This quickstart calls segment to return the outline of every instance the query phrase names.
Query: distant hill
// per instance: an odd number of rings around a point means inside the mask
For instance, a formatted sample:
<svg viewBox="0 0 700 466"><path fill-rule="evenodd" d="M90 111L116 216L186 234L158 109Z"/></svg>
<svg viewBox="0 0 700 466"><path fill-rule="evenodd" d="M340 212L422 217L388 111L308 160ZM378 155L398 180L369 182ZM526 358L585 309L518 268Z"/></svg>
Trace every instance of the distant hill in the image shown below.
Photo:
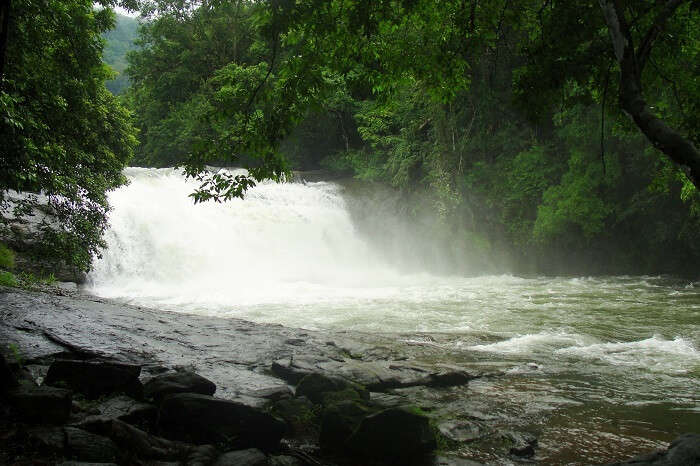
<svg viewBox="0 0 700 466"><path fill-rule="evenodd" d="M106 87L115 95L121 94L129 85L128 77L124 71L127 66L126 56L127 52L136 48L134 43L137 37L139 23L137 19L123 15L117 14L116 27L103 35L106 40L103 56L103 61L106 63L119 74L116 79L106 82Z"/></svg>

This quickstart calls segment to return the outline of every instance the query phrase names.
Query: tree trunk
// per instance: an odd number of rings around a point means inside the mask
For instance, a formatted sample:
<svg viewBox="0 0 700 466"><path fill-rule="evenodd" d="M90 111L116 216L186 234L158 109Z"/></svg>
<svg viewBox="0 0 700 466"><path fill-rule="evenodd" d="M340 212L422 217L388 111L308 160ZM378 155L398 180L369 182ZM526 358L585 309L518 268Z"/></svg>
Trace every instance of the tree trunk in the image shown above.
<svg viewBox="0 0 700 466"><path fill-rule="evenodd" d="M687 169L687 173L692 183L700 189L700 153L690 140L671 128L653 113L644 98L641 75L654 42L664 27L666 21L685 0L668 0L645 35L638 50L635 50L629 26L624 16L624 9L620 0L598 0L607 24L616 58L620 67L619 101L622 109L631 116L634 122L653 145L676 163Z"/></svg>

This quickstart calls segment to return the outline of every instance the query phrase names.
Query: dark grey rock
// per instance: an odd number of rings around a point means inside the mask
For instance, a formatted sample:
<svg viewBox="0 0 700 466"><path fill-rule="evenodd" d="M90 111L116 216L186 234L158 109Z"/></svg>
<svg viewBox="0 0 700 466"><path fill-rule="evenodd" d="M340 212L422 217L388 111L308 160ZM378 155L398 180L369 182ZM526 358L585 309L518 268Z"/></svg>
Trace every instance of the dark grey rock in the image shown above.
<svg viewBox="0 0 700 466"><path fill-rule="evenodd" d="M437 426L440 433L452 441L461 443L468 442L481 438L488 434L487 430L479 423L471 421L446 421L441 423Z"/></svg>
<svg viewBox="0 0 700 466"><path fill-rule="evenodd" d="M610 466L675 466L695 466L700 465L700 434L694 433L686 433L676 438L665 451L660 451L636 457L624 462L615 463Z"/></svg>
<svg viewBox="0 0 700 466"><path fill-rule="evenodd" d="M202 445L196 447L191 450L187 458L186 466L209 466L216 460L219 455L218 450L212 445Z"/></svg>
<svg viewBox="0 0 700 466"><path fill-rule="evenodd" d="M351 401L345 401L333 405L329 407L324 411L321 422L319 441L322 450L329 452L341 452L345 450L347 441L359 425L364 418L372 413L370 409L357 402Z"/></svg>
<svg viewBox="0 0 700 466"><path fill-rule="evenodd" d="M34 450L42 453L57 454L62 454L65 450L65 444L66 436L63 428L59 427L49 427L44 426L27 430L27 437Z"/></svg>
<svg viewBox="0 0 700 466"><path fill-rule="evenodd" d="M73 427L64 427L66 438L66 454L71 457L81 461L104 462L115 462L119 454L119 450L115 443L108 438L104 437Z"/></svg>
<svg viewBox="0 0 700 466"><path fill-rule="evenodd" d="M247 450L232 451L224 454L219 457L214 464L214 466L268 466L268 461L266 455L258 449L245 449Z"/></svg>
<svg viewBox="0 0 700 466"><path fill-rule="evenodd" d="M138 379L141 368L137 365L114 362L71 360L58 360L51 364L44 382L47 386L64 385L91 398L96 398L102 395L114 392L123 392L140 398L142 387Z"/></svg>
<svg viewBox="0 0 700 466"><path fill-rule="evenodd" d="M432 466L482 466L482 463L475 462L471 460L466 459L452 456L439 456L434 459Z"/></svg>
<svg viewBox="0 0 700 466"><path fill-rule="evenodd" d="M509 450L510 454L515 456L529 458L535 455L535 448L538 442L536 437L529 433L509 431L502 432L502 438L513 443Z"/></svg>
<svg viewBox="0 0 700 466"><path fill-rule="evenodd" d="M296 388L296 394L299 396L305 396L311 401L315 403L323 403L327 394L335 392L346 392L342 395L346 398L354 398L369 401L369 392L363 387L359 385L337 377L330 377L320 373L313 373L307 375L300 380Z"/></svg>
<svg viewBox="0 0 700 466"><path fill-rule="evenodd" d="M162 402L159 419L159 427L167 438L194 442L199 444L224 442L230 445L241 448L255 447L267 450L276 448L285 431L286 426L283 421L261 410L237 402L220 399L204 395L183 393L168 396Z"/></svg>
<svg viewBox="0 0 700 466"><path fill-rule="evenodd" d="M268 461L269 466L304 466L305 464L300 460L292 456L282 455L278 456L269 456Z"/></svg>
<svg viewBox="0 0 700 466"><path fill-rule="evenodd" d="M99 462L101 463L91 462L69 461L64 462L60 463L56 466L119 466L115 463L105 463Z"/></svg>
<svg viewBox="0 0 700 466"><path fill-rule="evenodd" d="M274 361L271 367L272 372L278 377L294 385L295 385L305 376L319 370L316 366L313 361L301 359L279 359L281 360Z"/></svg>
<svg viewBox="0 0 700 466"><path fill-rule="evenodd" d="M2 353L0 353L0 393L12 388L16 386L17 382L14 374Z"/></svg>
<svg viewBox="0 0 700 466"><path fill-rule="evenodd" d="M357 455L369 458L376 458L395 463L412 463L420 460L430 455L436 447L436 440L427 417L408 408L391 408L364 418L355 432L348 441L349 448Z"/></svg>
<svg viewBox="0 0 700 466"><path fill-rule="evenodd" d="M297 398L278 400L272 407L272 413L286 422L288 433L294 436L302 436L314 431L317 420L317 414L314 409L314 405L305 397L295 397Z"/></svg>
<svg viewBox="0 0 700 466"><path fill-rule="evenodd" d="M98 408L99 414L107 417L121 420L128 423L139 425L154 425L157 414L157 408L150 404L137 401L127 396L122 395L110 399L101 404Z"/></svg>
<svg viewBox="0 0 700 466"><path fill-rule="evenodd" d="M195 393L205 395L213 395L216 390L216 385L209 380L195 373L187 371L178 371L169 373L158 375L147 382L144 386L144 396L159 401L167 395L178 393Z"/></svg>
<svg viewBox="0 0 700 466"><path fill-rule="evenodd" d="M46 386L37 387L29 386L23 384L11 391L8 397L15 413L22 422L33 423L64 424L67 421L70 415L72 404L72 394L70 390L50 387Z"/></svg>
<svg viewBox="0 0 700 466"><path fill-rule="evenodd" d="M270 387L265 388L257 389L250 392L251 396L265 399L269 400L276 401L283 399L291 398L294 394L291 388L287 385L282 385L278 386Z"/></svg>
<svg viewBox="0 0 700 466"><path fill-rule="evenodd" d="M168 440L147 433L131 425L113 418L109 424L109 432L106 434L118 445L121 450L139 458L161 460L178 460L192 453L191 446L178 442ZM210 460L216 456L212 454Z"/></svg>

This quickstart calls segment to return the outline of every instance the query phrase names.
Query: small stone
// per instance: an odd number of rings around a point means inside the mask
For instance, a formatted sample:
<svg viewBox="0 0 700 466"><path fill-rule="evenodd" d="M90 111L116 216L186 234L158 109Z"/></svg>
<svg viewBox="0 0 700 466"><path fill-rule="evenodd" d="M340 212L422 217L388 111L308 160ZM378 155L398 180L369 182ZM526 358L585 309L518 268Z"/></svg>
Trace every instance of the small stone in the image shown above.
<svg viewBox="0 0 700 466"><path fill-rule="evenodd" d="M214 464L214 466L268 466L268 463L266 455L258 449L248 449L244 450L234 451L223 454L219 457Z"/></svg>

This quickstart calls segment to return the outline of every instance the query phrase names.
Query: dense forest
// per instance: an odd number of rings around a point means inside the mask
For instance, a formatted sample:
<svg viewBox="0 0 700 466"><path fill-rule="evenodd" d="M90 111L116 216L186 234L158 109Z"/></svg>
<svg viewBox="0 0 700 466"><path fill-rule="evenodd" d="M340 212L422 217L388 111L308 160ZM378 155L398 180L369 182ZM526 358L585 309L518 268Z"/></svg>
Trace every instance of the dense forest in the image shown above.
<svg viewBox="0 0 700 466"><path fill-rule="evenodd" d="M137 19L125 15L117 14L114 28L103 34L105 40L105 44L103 54L103 60L118 74L115 78L106 82L105 84L108 90L116 95L122 94L129 85L128 75L125 72L127 65L126 57L128 52L135 49L135 41L137 37L139 24Z"/></svg>
<svg viewBox="0 0 700 466"><path fill-rule="evenodd" d="M528 273L696 273L700 258L700 197L697 190L700 99L700 4L696 1L555 2L549 1L339 1L263 2L245 1L189 2L155 1L123 6L140 9L142 17L134 50L129 43L136 24L132 19L110 34L115 14L82 1L52 2L40 12L31 0L14 1L4 17L0 136L3 142L2 190L44 191L57 205L70 198L70 212L90 213L89 231L71 216L61 232L75 247L61 257L86 269L98 246L106 212L105 192L123 183L118 171L125 164L158 167L180 165L202 185L192 196L196 202L243 196L247 188L266 178L281 180L292 170L320 169L391 188L400 195L400 208L409 217L433 219L416 226L433 237L479 257L492 269ZM128 76L130 86L119 99L106 94L103 83L113 75L99 62L104 49L104 60L121 73L110 89L120 94ZM249 168L249 176L207 171L207 165L234 165ZM88 245L87 256L75 253L79 243ZM77 39L70 47L64 32ZM125 51L129 66L122 72Z"/></svg>

